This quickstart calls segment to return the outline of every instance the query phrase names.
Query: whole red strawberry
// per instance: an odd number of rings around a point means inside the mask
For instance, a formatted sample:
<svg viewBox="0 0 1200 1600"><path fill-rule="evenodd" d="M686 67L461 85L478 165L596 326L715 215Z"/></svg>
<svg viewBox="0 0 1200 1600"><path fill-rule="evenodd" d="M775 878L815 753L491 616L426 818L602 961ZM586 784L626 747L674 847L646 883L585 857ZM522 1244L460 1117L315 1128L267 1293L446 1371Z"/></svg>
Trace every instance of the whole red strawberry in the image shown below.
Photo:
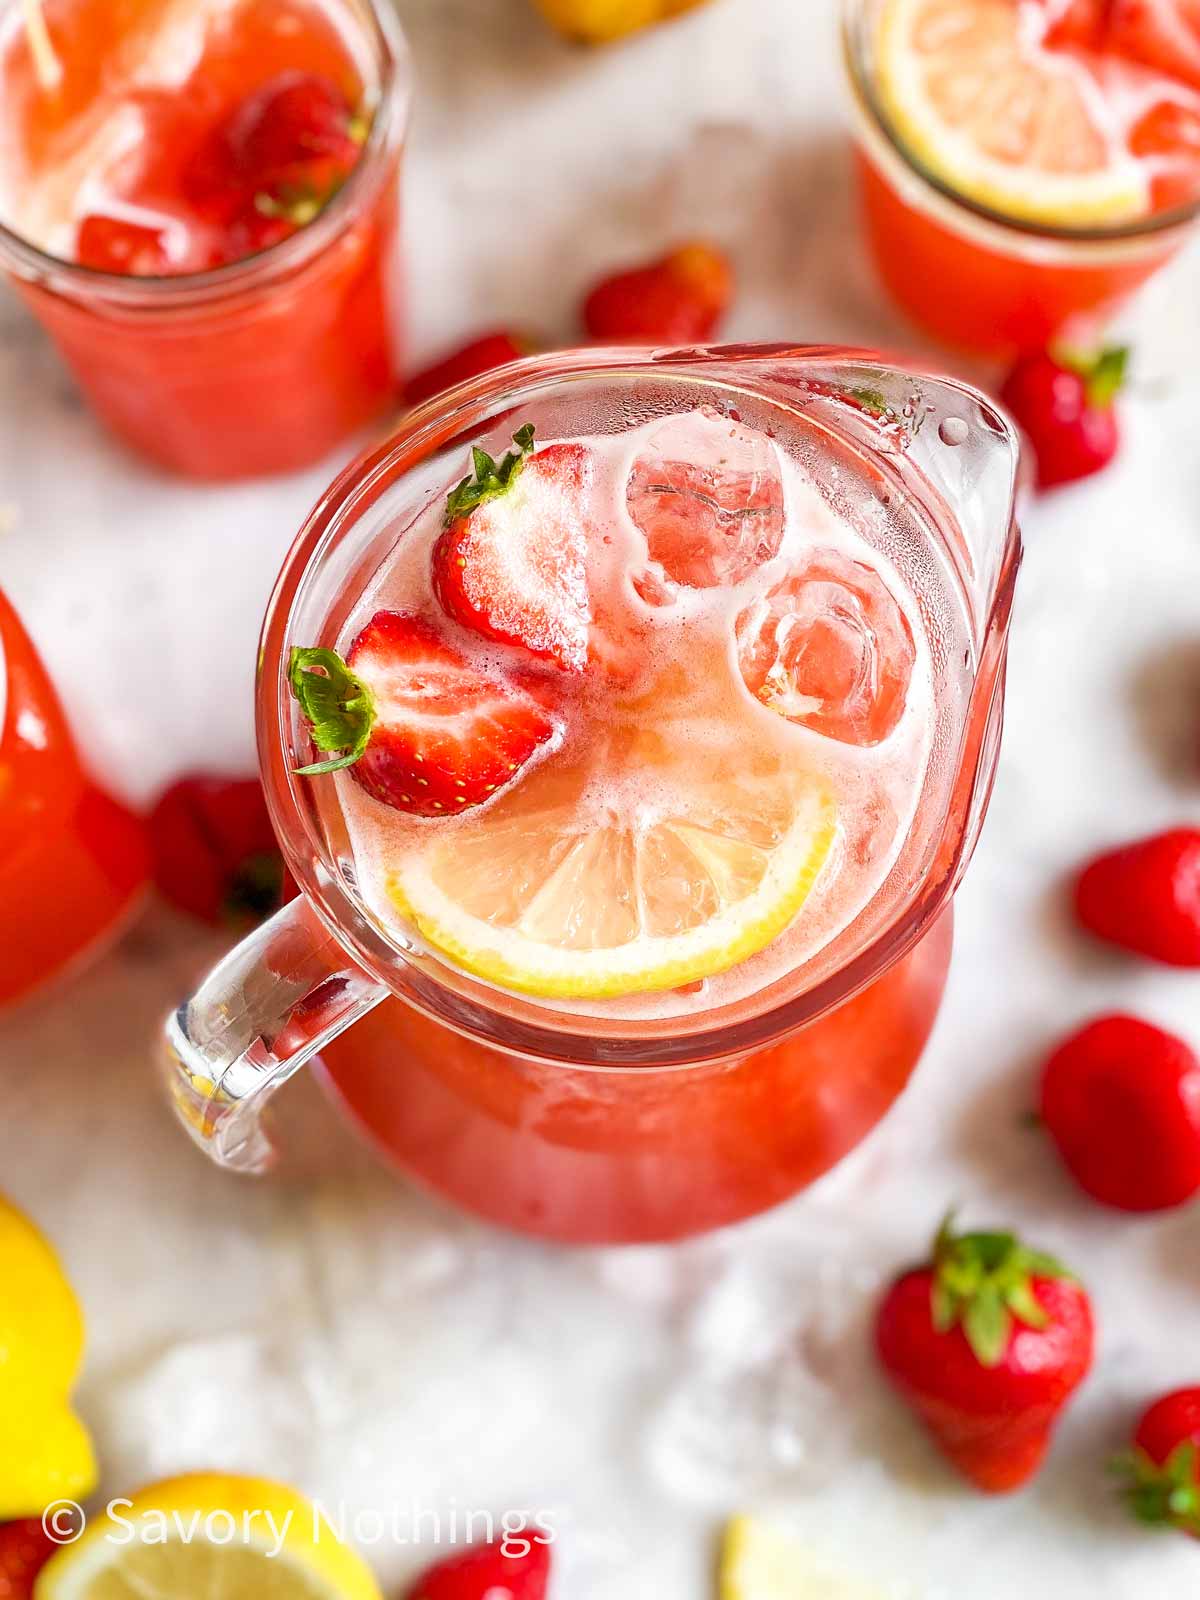
<svg viewBox="0 0 1200 1600"><path fill-rule="evenodd" d="M504 1539L460 1552L431 1567L415 1582L408 1600L545 1600L551 1565L551 1551L547 1537L536 1529L518 1539Z"/></svg>
<svg viewBox="0 0 1200 1600"><path fill-rule="evenodd" d="M523 691L481 671L428 621L411 613L377 612L355 638L344 661L332 649L293 649L288 677L319 751L336 752L331 758L297 769L298 775L313 776L344 769L374 798L399 811L430 817L446 816L484 802L509 782L556 729L552 715Z"/></svg>
<svg viewBox="0 0 1200 1600"><path fill-rule="evenodd" d="M1166 964L1181 967L1200 967L1200 829L1181 827L1140 840L1096 857L1084 869L1076 882L1074 896L1076 913L1081 924L1097 937Z"/></svg>
<svg viewBox="0 0 1200 1600"><path fill-rule="evenodd" d="M1037 486L1047 488L1083 478L1099 471L1113 459L1119 446L1119 428L1113 401L1124 380L1128 357L1127 349L1109 348L1093 359L1070 357L1043 351L1019 358L1000 390L1001 400L1027 435L1035 456Z"/></svg>
<svg viewBox="0 0 1200 1600"><path fill-rule="evenodd" d="M209 924L243 929L263 920L296 894L296 885L287 874L258 777L241 779L195 774L179 779L159 797L148 820L154 882L170 903Z"/></svg>
<svg viewBox="0 0 1200 1600"><path fill-rule="evenodd" d="M415 406L468 379L525 357L535 348L533 342L512 333L501 330L484 335L456 349L438 361L412 375L404 386L404 398L408 405Z"/></svg>
<svg viewBox="0 0 1200 1600"><path fill-rule="evenodd" d="M1200 1538L1200 1387L1189 1387L1169 1393L1153 1404L1142 1417L1135 1432L1132 1452L1116 1464L1128 1481L1127 1498L1134 1515L1146 1524L1171 1526L1195 1538Z"/></svg>
<svg viewBox="0 0 1200 1600"><path fill-rule="evenodd" d="M1079 1186L1102 1203L1131 1212L1159 1211L1184 1204L1200 1190L1200 1060L1182 1039L1129 1015L1110 1015L1096 1020L1064 1042L1045 1065L1041 1093L1041 1118Z"/></svg>
<svg viewBox="0 0 1200 1600"><path fill-rule="evenodd" d="M611 343L646 342L681 345L705 342L713 337L733 297L734 277L727 257L716 246L698 241L675 249L659 260L606 278L594 286L585 299L582 316L589 337Z"/></svg>
<svg viewBox="0 0 1200 1600"><path fill-rule="evenodd" d="M38 1518L0 1524L0 1600L29 1600L33 1593L35 1578L58 1548L47 1534Z"/></svg>
<svg viewBox="0 0 1200 1600"><path fill-rule="evenodd" d="M1009 1232L954 1234L948 1221L936 1239L932 1262L902 1275L889 1290L879 1310L876 1327L876 1351L891 1382L915 1410L940 1449L966 1478L987 1492L1005 1492L1023 1485L1040 1467L1059 1413L1091 1367L1094 1339L1091 1306L1086 1292L1055 1259L1027 1249Z"/></svg>

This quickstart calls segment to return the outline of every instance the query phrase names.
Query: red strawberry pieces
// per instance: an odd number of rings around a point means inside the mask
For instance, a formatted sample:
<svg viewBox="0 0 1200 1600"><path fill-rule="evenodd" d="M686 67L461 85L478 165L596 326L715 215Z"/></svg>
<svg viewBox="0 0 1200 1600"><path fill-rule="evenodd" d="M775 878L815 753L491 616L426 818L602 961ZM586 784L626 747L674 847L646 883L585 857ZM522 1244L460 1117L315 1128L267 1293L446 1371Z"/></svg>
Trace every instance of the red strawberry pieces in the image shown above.
<svg viewBox="0 0 1200 1600"><path fill-rule="evenodd" d="M0 1524L0 1600L31 1600L37 1575L54 1554L58 1546L45 1531L40 1519L26 1519Z"/></svg>
<svg viewBox="0 0 1200 1600"><path fill-rule="evenodd" d="M986 1492L1004 1492L1017 1488L1035 1473L1045 1455L1057 1416L1091 1367L1094 1337L1089 1296L1053 1259L1026 1249L1011 1233L953 1235L946 1225L936 1241L932 1264L904 1274L890 1289L879 1310L876 1326L876 1350L890 1380L921 1418L937 1445L963 1475Z"/></svg>
<svg viewBox="0 0 1200 1600"><path fill-rule="evenodd" d="M733 274L726 256L712 244L697 242L676 248L661 259L612 276L593 286L583 305L583 320L590 338L615 342L651 342L687 345L712 339L729 305L733 292Z"/></svg>
<svg viewBox="0 0 1200 1600"><path fill-rule="evenodd" d="M1081 924L1095 936L1163 963L1181 967L1200 967L1200 829L1185 827L1158 834L1095 858L1082 872L1075 887L1075 908Z"/></svg>
<svg viewBox="0 0 1200 1600"><path fill-rule="evenodd" d="M1110 347L1087 359L1045 351L1022 354L1001 387L999 397L1025 432L1033 448L1039 488L1048 488L1086 478L1103 469L1115 458L1120 444L1120 430L1114 399L1124 383L1129 351L1123 347Z"/></svg>
<svg viewBox="0 0 1200 1600"><path fill-rule="evenodd" d="M551 1553L548 1537L535 1529L529 1534L467 1549L436 1564L420 1577L410 1592L410 1600L545 1600L551 1564Z"/></svg>
<svg viewBox="0 0 1200 1600"><path fill-rule="evenodd" d="M220 230L217 264L232 262L273 246L316 218L357 164L367 128L336 82L317 74L290 72L273 77L238 105L232 115L193 153L183 177L189 206Z"/></svg>
<svg viewBox="0 0 1200 1600"><path fill-rule="evenodd" d="M453 351L436 363L413 374L404 385L404 399L408 405L415 406L462 382L506 364L519 360L532 352L533 344L524 338L505 331L497 331L479 337Z"/></svg>
<svg viewBox="0 0 1200 1600"><path fill-rule="evenodd" d="M1097 1019L1065 1042L1050 1058L1044 1070L1041 1094L1041 1117L1069 1170L1084 1190L1102 1203L1130 1212L1148 1212L1179 1206L1200 1192L1200 1061L1184 1040L1131 1016L1113 1015Z"/></svg>
<svg viewBox="0 0 1200 1600"><path fill-rule="evenodd" d="M290 671L291 685L311 726L317 749L344 753L299 771L309 774L348 768L362 788L386 805L414 815L442 817L481 803L510 781L555 730L553 718L531 698L485 674L423 618L409 613L382 611L373 616L354 641L344 663L332 650L294 650Z"/></svg>
<svg viewBox="0 0 1200 1600"><path fill-rule="evenodd" d="M1200 1387L1189 1387L1164 1395L1145 1412L1135 1431L1133 1452L1117 1464L1128 1476L1127 1500L1134 1515L1145 1524L1171 1526L1195 1538L1200 1538Z"/></svg>
<svg viewBox="0 0 1200 1600"><path fill-rule="evenodd" d="M270 915L298 892L285 867L258 777L235 779L198 774L181 778L160 796L148 819L154 881L166 900L206 923L243 929Z"/></svg>
<svg viewBox="0 0 1200 1600"><path fill-rule="evenodd" d="M533 428L528 426L513 437L518 448L498 463L480 449L474 452L474 473L449 496L446 527L433 552L433 586L448 615L482 637L518 646L569 671L582 671L587 661L590 617L587 580L588 506L596 466L590 451L576 444L552 445L532 455Z"/></svg>
<svg viewBox="0 0 1200 1600"><path fill-rule="evenodd" d="M1200 0L1109 0L1105 21L1104 47L1141 63L1200 90Z"/></svg>
<svg viewBox="0 0 1200 1600"><path fill-rule="evenodd" d="M101 214L90 214L81 221L76 240L76 259L79 264L93 270L132 276L163 276L174 270L167 249L164 230Z"/></svg>
<svg viewBox="0 0 1200 1600"><path fill-rule="evenodd" d="M332 175L345 175L355 166L361 150L362 133L353 108L335 82L317 74L285 73L270 81L242 103L228 127L226 137L236 168L255 189L278 196L284 191Z"/></svg>

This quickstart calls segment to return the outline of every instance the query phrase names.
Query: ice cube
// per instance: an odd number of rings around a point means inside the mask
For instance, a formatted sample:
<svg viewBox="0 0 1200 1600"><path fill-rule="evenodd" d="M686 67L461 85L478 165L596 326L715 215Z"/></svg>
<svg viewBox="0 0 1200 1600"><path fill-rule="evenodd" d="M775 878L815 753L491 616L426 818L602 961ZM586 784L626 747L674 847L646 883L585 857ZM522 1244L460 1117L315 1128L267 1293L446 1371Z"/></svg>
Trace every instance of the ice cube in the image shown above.
<svg viewBox="0 0 1200 1600"><path fill-rule="evenodd" d="M814 549L776 586L742 613L737 624L740 666L747 688L765 705L790 720L841 742L863 746L877 745L894 730L903 712L916 655L911 627L896 598L876 571L833 548Z"/></svg>
<svg viewBox="0 0 1200 1600"><path fill-rule="evenodd" d="M646 539L649 558L671 582L696 589L737 584L778 553L784 533L784 500L782 476L776 449L767 437L711 409L670 417L651 431L630 472L626 494L629 516Z"/></svg>

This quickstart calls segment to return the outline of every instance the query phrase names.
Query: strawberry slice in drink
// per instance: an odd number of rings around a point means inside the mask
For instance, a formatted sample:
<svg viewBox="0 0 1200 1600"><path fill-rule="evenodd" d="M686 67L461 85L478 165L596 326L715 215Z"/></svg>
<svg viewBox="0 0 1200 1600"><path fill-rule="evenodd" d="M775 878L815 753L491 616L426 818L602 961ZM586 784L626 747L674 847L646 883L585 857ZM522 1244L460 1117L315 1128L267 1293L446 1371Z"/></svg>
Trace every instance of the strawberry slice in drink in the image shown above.
<svg viewBox="0 0 1200 1600"><path fill-rule="evenodd" d="M307 776L349 768L352 777L378 801L412 815L440 817L481 804L512 781L537 750L553 736L557 725L548 711L523 692L481 672L428 621L411 613L384 611L375 614L354 640L344 660L331 649L294 649L289 668L290 684L309 724L314 745L331 758L297 770Z"/></svg>
<svg viewBox="0 0 1200 1600"><path fill-rule="evenodd" d="M1200 90L1200 0L1110 0L1106 10L1103 45L1105 49L1163 73L1184 84Z"/></svg>
<svg viewBox="0 0 1200 1600"><path fill-rule="evenodd" d="M700 589L738 584L778 553L783 539L785 515L782 475L775 448L766 436L707 409L671 418L652 431L634 463L627 482L626 503L630 518L645 538L651 569L646 579L634 578L635 586L649 604L661 603L662 593L654 568L672 583Z"/></svg>
<svg viewBox="0 0 1200 1600"><path fill-rule="evenodd" d="M582 671L587 662L590 615L587 574L589 512L596 466L591 451L579 444L552 445L534 453L532 424L513 435L514 448L499 463L478 447L473 453L473 474L462 481L447 499L446 526L433 551L432 582L439 601L453 619L486 638L517 646L568 671Z"/></svg>
<svg viewBox="0 0 1200 1600"><path fill-rule="evenodd" d="M903 610L878 573L830 547L813 551L766 595L749 606L738 619L737 632L740 668L748 690L763 704L788 719L841 742L864 746L877 745L894 730L903 712L916 657L913 633Z"/></svg>

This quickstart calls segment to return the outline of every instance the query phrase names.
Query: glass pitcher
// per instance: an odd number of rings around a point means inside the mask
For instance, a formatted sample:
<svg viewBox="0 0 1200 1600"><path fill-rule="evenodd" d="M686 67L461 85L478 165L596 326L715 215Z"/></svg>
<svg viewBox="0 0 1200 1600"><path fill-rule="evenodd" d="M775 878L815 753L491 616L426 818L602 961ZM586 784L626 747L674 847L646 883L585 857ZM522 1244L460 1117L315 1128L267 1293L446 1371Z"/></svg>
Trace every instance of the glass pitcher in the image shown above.
<svg viewBox="0 0 1200 1600"><path fill-rule="evenodd" d="M979 835L999 750L1007 631L1021 541L1013 517L1018 448L1012 425L978 392L954 380L921 376L869 354L824 347L752 346L663 352L595 349L546 355L477 379L412 412L395 438L347 469L318 504L288 556L268 611L260 652L257 713L261 772L281 845L303 894L233 951L168 1023L166 1069L171 1098L191 1136L222 1166L261 1172L274 1155L263 1122L270 1095L311 1060L334 1098L383 1157L428 1188L503 1226L568 1242L660 1241L734 1222L786 1199L830 1168L873 1128L907 1084L936 1018L951 955L951 896ZM502 990L471 976L374 916L359 888L344 823L323 784L294 774L311 756L285 671L292 646L333 641L403 528L458 480L469 445L500 452L517 424L532 420L541 439L619 433L644 420L710 406L771 433L782 448L801 447L821 495L857 494L862 524L878 527L900 572L937 560L961 607L963 642L935 705L934 753L914 825L880 893L811 960L739 1002L638 1022L568 1010Z"/></svg>

